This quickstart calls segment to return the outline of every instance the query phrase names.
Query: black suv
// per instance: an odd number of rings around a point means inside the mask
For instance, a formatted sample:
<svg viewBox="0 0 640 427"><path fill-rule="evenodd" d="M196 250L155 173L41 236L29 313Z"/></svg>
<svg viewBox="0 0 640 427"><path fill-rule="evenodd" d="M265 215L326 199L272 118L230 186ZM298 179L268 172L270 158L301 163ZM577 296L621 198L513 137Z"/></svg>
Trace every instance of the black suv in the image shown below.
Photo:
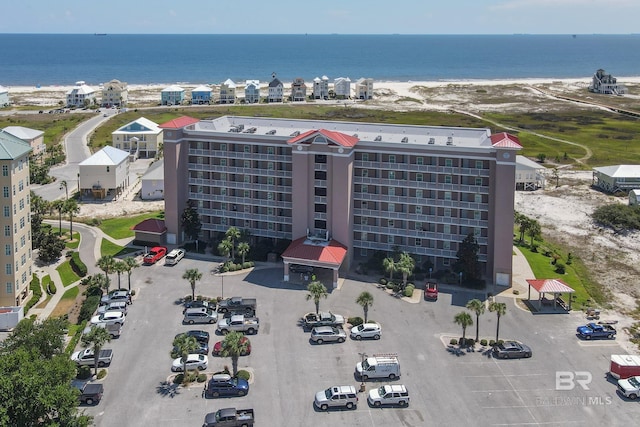
<svg viewBox="0 0 640 427"><path fill-rule="evenodd" d="M201 330L190 330L186 332L178 334L174 337L177 338L183 335L191 336L193 337L199 342L208 344L210 336L209 332Z"/></svg>

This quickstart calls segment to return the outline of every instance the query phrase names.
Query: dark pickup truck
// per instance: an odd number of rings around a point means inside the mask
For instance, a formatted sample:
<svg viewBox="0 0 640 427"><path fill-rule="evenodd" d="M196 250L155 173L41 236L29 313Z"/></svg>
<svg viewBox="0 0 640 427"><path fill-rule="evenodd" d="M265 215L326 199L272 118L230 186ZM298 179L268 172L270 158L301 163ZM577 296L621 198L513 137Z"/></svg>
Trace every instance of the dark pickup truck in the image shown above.
<svg viewBox="0 0 640 427"><path fill-rule="evenodd" d="M104 389L103 384L97 383L92 383L76 380L72 382L73 386L77 388L80 392L78 399L79 399L80 403L91 405L98 404L102 398Z"/></svg>
<svg viewBox="0 0 640 427"><path fill-rule="evenodd" d="M589 323L583 326L579 326L577 329L577 334L582 338L589 340L593 338L601 338L614 339L617 332L613 326L609 325L599 324L593 323Z"/></svg>
<svg viewBox="0 0 640 427"><path fill-rule="evenodd" d="M209 413L205 416L203 427L254 427L254 413L253 409L244 409L236 410L236 408L224 408L215 412Z"/></svg>
<svg viewBox="0 0 640 427"><path fill-rule="evenodd" d="M232 297L227 299L223 300L218 303L218 312L224 313L229 312L233 312L237 314L247 314L251 315L255 314L257 306L257 302L255 298Z"/></svg>

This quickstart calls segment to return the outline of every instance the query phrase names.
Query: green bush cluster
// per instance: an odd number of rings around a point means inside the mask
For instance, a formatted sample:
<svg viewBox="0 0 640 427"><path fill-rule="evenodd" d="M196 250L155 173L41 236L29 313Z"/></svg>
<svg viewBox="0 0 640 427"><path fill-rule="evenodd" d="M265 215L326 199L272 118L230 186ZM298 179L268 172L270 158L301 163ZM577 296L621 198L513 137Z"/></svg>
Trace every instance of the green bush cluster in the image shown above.
<svg viewBox="0 0 640 427"><path fill-rule="evenodd" d="M640 230L640 206L636 205L625 205L617 203L613 203L596 208L592 215L593 219L602 226L611 228L616 232Z"/></svg>
<svg viewBox="0 0 640 427"><path fill-rule="evenodd" d="M86 266L81 260L79 254L79 252L74 251L72 254L70 261L70 265L73 271L80 277L84 277L87 275L87 271L88 271Z"/></svg>
<svg viewBox="0 0 640 427"><path fill-rule="evenodd" d="M353 326L357 326L363 323L364 321L361 317L355 316L357 317L351 317L347 319L347 322Z"/></svg>
<svg viewBox="0 0 640 427"><path fill-rule="evenodd" d="M487 340L485 339L481 339L480 341L480 345L483 346L487 346Z"/></svg>
<svg viewBox="0 0 640 427"><path fill-rule="evenodd" d="M379 280L379 284L385 286L386 286L388 282L386 278L380 278Z"/></svg>
<svg viewBox="0 0 640 427"><path fill-rule="evenodd" d="M475 345L475 340L471 338L460 338L458 342L459 342L461 346L469 346L471 347Z"/></svg>
<svg viewBox="0 0 640 427"><path fill-rule="evenodd" d="M78 318L78 322L85 321L89 321L96 310L100 302L101 296L99 295L89 295L83 302L79 314Z"/></svg>
<svg viewBox="0 0 640 427"><path fill-rule="evenodd" d="M104 369L100 369L98 372L97 378L98 380L102 379L107 375L107 371Z"/></svg>
<svg viewBox="0 0 640 427"><path fill-rule="evenodd" d="M38 303L42 295L42 289L40 281L38 277L34 273L32 280L30 284L30 288L33 293L32 297L25 306L24 312L27 313L32 307Z"/></svg>
<svg viewBox="0 0 640 427"><path fill-rule="evenodd" d="M84 330L86 323L86 321L78 322L79 326L76 330L73 336L65 348L65 353L69 354L70 355L72 354L81 338L83 330Z"/></svg>
<svg viewBox="0 0 640 427"><path fill-rule="evenodd" d="M48 285L47 286L47 290L48 294L53 295L57 292L57 289L53 281L50 281Z"/></svg>
<svg viewBox="0 0 640 427"><path fill-rule="evenodd" d="M236 376L236 378L238 378L243 379L248 381L250 377L250 373L248 371L244 370L239 370Z"/></svg>
<svg viewBox="0 0 640 427"><path fill-rule="evenodd" d="M90 366L85 365L81 365L77 367L77 373L76 378L82 380L84 380L90 378L92 374Z"/></svg>
<svg viewBox="0 0 640 427"><path fill-rule="evenodd" d="M555 268L555 272L559 274L565 274L566 270L566 268L564 264L560 262L556 262Z"/></svg>
<svg viewBox="0 0 640 427"><path fill-rule="evenodd" d="M412 297L415 289L415 285L411 284L410 284L405 287L404 294L405 297Z"/></svg>
<svg viewBox="0 0 640 427"><path fill-rule="evenodd" d="M450 345L456 345L458 344L458 340L454 338L450 340Z"/></svg>

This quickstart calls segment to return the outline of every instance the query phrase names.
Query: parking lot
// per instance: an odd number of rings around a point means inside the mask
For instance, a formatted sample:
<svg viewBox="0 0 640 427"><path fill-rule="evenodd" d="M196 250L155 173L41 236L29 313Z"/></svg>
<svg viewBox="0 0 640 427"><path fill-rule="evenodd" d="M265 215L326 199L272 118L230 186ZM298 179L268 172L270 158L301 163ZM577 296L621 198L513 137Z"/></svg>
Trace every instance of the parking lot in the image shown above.
<svg viewBox="0 0 640 427"><path fill-rule="evenodd" d="M582 342L575 337L575 327L584 322L582 314L533 315L516 307L512 299L500 300L507 303L507 313L500 321L500 338L521 340L534 350L531 359L497 360L485 352L457 353L446 350L450 337L459 337L462 329L452 321L468 300L480 295L471 292L442 289L438 301L410 303L394 297L370 283L349 280L320 302L320 310L330 310L346 317L362 316L362 308L354 302L362 290L368 290L375 298L368 317L382 324L382 338L377 341L354 341L349 339L344 343L313 345L299 323L300 316L314 309L313 301L307 301L305 287L282 282L282 266L224 277L224 296L257 297L260 332L251 337L252 355L240 358L238 367L253 372L250 392L244 397L205 399L201 396L204 384L179 389L166 382L171 373L171 344L175 334L191 329L204 329L211 333L210 347L223 338L215 334L215 325L181 325L182 309L177 300L191 292L189 283L180 277L187 268L198 268L204 275L196 287L196 294L219 296L222 291L221 277L208 274L215 264L185 258L176 266L164 266L164 261L152 266L142 266L133 272L132 285L138 291L120 337L105 346L114 350L114 359L104 380L105 394L99 406L85 408L99 426L200 426L205 414L224 407L254 408L257 426L414 426L437 425L634 425L640 412L638 402L625 400L617 394L615 384L606 379L610 355L623 352L613 341ZM358 409L319 411L312 406L315 393L334 385L361 385L354 375L355 364L360 360L360 354L397 353L403 374L395 383L407 385L411 401L408 408L371 408L366 402L367 393L359 393ZM574 390L557 390L555 373L560 371L576 373L578 379L588 371L594 378L584 387L578 384ZM488 312L480 317L480 336L489 339L495 337L496 315ZM209 356L209 373L231 365L230 359ZM366 390L382 385L386 381L367 381ZM467 329L467 337L475 336L475 325Z"/></svg>

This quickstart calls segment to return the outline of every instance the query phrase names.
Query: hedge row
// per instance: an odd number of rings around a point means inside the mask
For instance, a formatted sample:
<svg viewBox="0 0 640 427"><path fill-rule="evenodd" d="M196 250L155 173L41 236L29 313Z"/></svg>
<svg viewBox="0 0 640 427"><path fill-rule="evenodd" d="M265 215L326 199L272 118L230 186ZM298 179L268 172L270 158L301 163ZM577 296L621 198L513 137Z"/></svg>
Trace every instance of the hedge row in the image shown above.
<svg viewBox="0 0 640 427"><path fill-rule="evenodd" d="M30 288L33 293L32 297L25 306L24 314L26 314L32 307L38 303L42 295L42 289L40 281L37 275L33 274L32 280L30 284Z"/></svg>
<svg viewBox="0 0 640 427"><path fill-rule="evenodd" d="M83 277L87 275L87 270L88 272L86 265L82 262L80 258L79 253L74 251L71 256L70 263L70 265L72 269L79 277Z"/></svg>
<svg viewBox="0 0 640 427"><path fill-rule="evenodd" d="M99 295L90 295L83 301L78 318L78 324L84 321L89 321L93 315L93 314L97 309L100 302L101 296Z"/></svg>

